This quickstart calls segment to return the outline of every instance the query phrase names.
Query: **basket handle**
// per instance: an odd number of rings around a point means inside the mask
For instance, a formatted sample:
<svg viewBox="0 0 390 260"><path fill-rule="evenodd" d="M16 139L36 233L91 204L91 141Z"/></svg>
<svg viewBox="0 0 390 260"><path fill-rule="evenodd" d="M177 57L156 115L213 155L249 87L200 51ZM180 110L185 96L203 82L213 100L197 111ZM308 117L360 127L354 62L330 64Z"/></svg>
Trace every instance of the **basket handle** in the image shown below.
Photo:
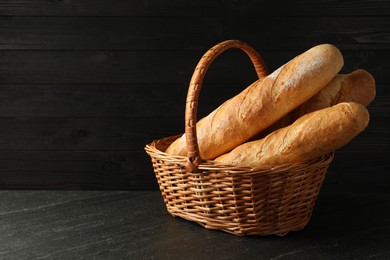
<svg viewBox="0 0 390 260"><path fill-rule="evenodd" d="M227 40L216 45L207 51L198 63L195 69L190 82L186 100L185 121L185 128L187 151L187 161L186 168L190 173L196 170L201 161L198 144L196 129L197 115L198 99L203 80L208 69L215 58L225 51L232 48L237 48L243 50L248 55L252 62L259 78L267 76L268 72L265 64L259 54L250 46L244 42L236 40Z"/></svg>

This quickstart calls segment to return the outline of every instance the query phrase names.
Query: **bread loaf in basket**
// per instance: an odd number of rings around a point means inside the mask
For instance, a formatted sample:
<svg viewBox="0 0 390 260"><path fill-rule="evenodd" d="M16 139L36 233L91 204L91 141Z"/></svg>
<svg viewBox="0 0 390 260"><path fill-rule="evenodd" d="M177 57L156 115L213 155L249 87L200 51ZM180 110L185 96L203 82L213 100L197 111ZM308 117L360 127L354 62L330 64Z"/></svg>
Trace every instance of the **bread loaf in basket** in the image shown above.
<svg viewBox="0 0 390 260"><path fill-rule="evenodd" d="M321 91L337 74L343 65L343 59L340 52L335 46L328 44L317 46L298 56L269 75L263 61L257 52L246 43L236 40L228 40L214 46L203 56L196 67L190 83L186 101L185 122L185 134L163 138L146 145L145 150L150 155L156 178L167 209L170 214L195 222L207 228L219 230L238 235L284 235L291 231L300 230L306 226L310 218L327 170L334 154L332 148L307 159L301 157L293 162L274 162L252 166L246 163L225 163L216 157L226 154L260 134ZM242 49L251 59L259 79L239 94L226 102L197 123L197 114L198 98L207 69L217 56L231 48ZM352 137L367 125L368 117L362 119L360 130L353 132ZM356 105L359 111L366 111L360 105Z"/></svg>

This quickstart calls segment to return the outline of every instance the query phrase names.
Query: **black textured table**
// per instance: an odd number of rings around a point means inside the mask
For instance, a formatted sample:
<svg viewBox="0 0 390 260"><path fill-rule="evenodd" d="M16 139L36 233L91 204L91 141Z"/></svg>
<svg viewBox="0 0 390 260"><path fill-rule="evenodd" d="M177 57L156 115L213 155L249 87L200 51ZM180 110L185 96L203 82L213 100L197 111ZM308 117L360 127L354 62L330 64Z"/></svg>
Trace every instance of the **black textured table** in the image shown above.
<svg viewBox="0 0 390 260"><path fill-rule="evenodd" d="M194 223L181 219L171 217L167 212L160 193L156 191L0 191L0 259L178 259L390 259L390 194L372 194L366 193L358 194L323 192L318 199L310 222L303 230L289 233L284 237L271 236L265 237L256 236L246 237L239 237L219 231L208 230Z"/></svg>

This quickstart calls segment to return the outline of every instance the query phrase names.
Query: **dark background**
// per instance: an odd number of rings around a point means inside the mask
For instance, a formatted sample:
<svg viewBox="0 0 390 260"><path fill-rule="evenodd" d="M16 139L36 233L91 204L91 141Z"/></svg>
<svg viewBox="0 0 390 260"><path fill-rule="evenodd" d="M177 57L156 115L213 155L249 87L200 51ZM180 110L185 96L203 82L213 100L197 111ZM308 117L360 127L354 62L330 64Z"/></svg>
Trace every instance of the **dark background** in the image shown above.
<svg viewBox="0 0 390 260"><path fill-rule="evenodd" d="M182 132L184 128L184 104L188 83L198 60L212 46L226 39L238 39L247 42L259 51L271 72L300 53L318 44L331 42L341 50L346 64L341 72L348 73L358 68L367 70L375 77L377 85L377 98L369 107L371 121L367 130L337 152L324 184L326 189L339 191L388 192L390 187L389 167L390 69L390 1L324 1L267 1L151 0L147 1L109 0L0 0L0 188L35 189L120 189L128 190L158 189L149 158L143 150L145 145L153 140ZM238 93L257 79L249 59L241 51L232 50L219 57L211 67L207 75L200 98L199 116L204 116L226 99Z"/></svg>

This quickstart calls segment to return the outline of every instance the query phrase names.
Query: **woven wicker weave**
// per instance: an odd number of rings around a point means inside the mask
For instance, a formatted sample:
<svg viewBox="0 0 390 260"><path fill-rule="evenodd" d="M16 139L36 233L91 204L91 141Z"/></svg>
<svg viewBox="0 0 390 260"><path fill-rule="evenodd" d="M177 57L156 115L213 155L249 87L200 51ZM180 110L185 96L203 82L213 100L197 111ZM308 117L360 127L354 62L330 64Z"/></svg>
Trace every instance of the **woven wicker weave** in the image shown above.
<svg viewBox="0 0 390 260"><path fill-rule="evenodd" d="M333 157L333 153L328 154L314 160L287 165L282 165L258 168L243 167L227 165L210 160L202 160L199 155L196 132L196 118L199 93L205 73L212 62L218 55L230 48L238 48L246 52L251 60L259 77L265 77L267 73L264 63L256 51L244 42L233 40L228 40L213 47L203 56L195 70L191 80L186 101L185 130L187 141L187 157L170 155L164 152L169 145L180 136L174 136L154 141L145 147L146 152L150 155L158 183L169 213L197 223L207 228L220 230L239 235L277 235L282 236L291 231L299 230L305 227L309 220L328 167Z"/></svg>

